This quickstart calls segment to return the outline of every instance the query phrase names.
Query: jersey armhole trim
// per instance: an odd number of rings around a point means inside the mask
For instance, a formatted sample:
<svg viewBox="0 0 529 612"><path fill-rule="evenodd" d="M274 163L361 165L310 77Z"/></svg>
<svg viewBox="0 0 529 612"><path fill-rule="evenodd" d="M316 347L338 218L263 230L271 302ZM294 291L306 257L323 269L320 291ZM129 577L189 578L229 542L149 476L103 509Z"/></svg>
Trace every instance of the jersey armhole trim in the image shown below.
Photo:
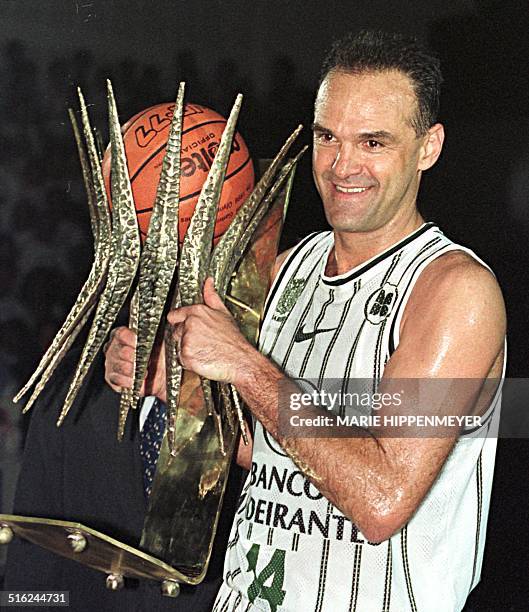
<svg viewBox="0 0 529 612"><path fill-rule="evenodd" d="M400 326L407 303L414 287L420 275L429 264L436 259L449 252L457 251L461 251L469 255L476 261L484 267L495 276L491 268L476 255L471 249L453 243L445 246L431 254L431 256L422 261L413 272L409 282L404 291L402 298L397 307L397 312L392 321L388 345L389 353L389 359L398 346L400 339Z"/></svg>
<svg viewBox="0 0 529 612"><path fill-rule="evenodd" d="M480 423L478 426L465 428L461 429L460 437L469 436L489 425L496 410L496 408L499 404L505 378L507 355L507 341L505 337L504 344L504 351L502 371L498 386L494 394L494 396L488 408L484 414L480 416Z"/></svg>

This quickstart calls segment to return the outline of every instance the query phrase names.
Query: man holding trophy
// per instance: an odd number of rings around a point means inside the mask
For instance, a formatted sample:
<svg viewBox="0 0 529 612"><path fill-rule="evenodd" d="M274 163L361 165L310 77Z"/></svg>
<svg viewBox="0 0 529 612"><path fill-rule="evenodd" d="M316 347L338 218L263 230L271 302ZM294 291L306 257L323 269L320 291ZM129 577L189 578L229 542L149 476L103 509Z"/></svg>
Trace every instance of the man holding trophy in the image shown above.
<svg viewBox="0 0 529 612"><path fill-rule="evenodd" d="M211 379L235 385L255 421L250 472L233 526L225 564L224 581L214 610L246 610L251 603L259 610L459 610L479 580L495 453L495 439L487 435L499 418L499 392L484 404L476 390L485 379L501 380L504 371L505 313L501 292L491 271L468 250L452 243L432 224L424 223L416 204L420 178L440 156L444 137L443 126L436 122L441 77L437 60L415 43L397 36L368 32L338 42L328 56L315 104L313 174L332 232L313 235L277 259L274 283L268 297L258 351L244 339L208 278L203 288L203 304L175 309L168 314L181 367ZM298 390L294 379L355 379L375 379L378 388L391 389L394 379L463 379L476 381L476 388L450 398L452 415L478 415L479 431L451 430L444 435L402 437L387 431L346 437L296 436L282 428L281 415L289 395ZM114 388L130 385L130 370L125 354L135 337L125 329L116 333L107 354L106 379ZM434 404L421 406L422 411L432 415L442 408ZM316 417L322 410L309 405L309 414Z"/></svg>
<svg viewBox="0 0 529 612"><path fill-rule="evenodd" d="M213 608L217 612L254 609L266 611L419 610L446 612L462 609L470 591L479 583L494 463L501 387L505 361L505 308L495 276L471 251L450 241L434 224L425 223L416 205L422 173L435 164L443 147L444 127L437 122L441 77L438 60L414 41L378 32L364 32L339 40L328 54L316 98L313 131L313 175L331 231L313 234L272 262L284 210L274 202L283 193L283 204L298 156L281 166L295 133L275 158L216 246L212 247L216 210L226 171L240 99L235 104L181 247L177 243L183 87L179 93L146 242L141 246L115 109L110 91L112 150L112 232L109 223L101 166L81 100L89 161L84 164L88 192L99 208L94 221L96 252L93 274L39 369L42 378L28 404L33 402L93 310L94 321L58 418L61 425L71 409L77 420L98 394L120 392L118 437L135 435L128 409L141 405L139 420L145 442L147 513L138 550L78 524L0 516L0 534L7 541L12 532L109 574L106 585L117 590L127 575L160 580L165 594L174 595L180 582L196 585L204 579L218 523L232 452L249 472L234 519L224 561L224 579ZM363 407L363 417L380 417L373 426L349 426L346 435L334 428L335 418L357 418L343 404L357 383L370 393L399 397L399 404ZM382 424L395 416L432 419L448 415L454 418L476 417L477 427L445 427L426 434ZM453 391L417 400L424 381L444 382ZM90 367L105 344L105 391ZM50 545L39 529L67 530L68 543ZM108 334L129 294L129 324ZM207 589L189 601L193 610L203 609L210 594ZM317 400L330 386L338 392L331 407ZM306 397L307 384L313 392L300 413L291 398ZM94 402L98 411L110 406L107 400ZM273 281L264 305L269 276ZM298 420L307 426L296 432Z"/></svg>

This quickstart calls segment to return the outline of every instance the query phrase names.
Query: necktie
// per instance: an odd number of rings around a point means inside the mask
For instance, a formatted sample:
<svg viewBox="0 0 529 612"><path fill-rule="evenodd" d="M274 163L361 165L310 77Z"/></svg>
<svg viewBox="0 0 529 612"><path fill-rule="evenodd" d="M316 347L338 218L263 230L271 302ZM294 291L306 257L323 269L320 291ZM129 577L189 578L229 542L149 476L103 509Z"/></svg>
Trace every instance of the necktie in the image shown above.
<svg viewBox="0 0 529 612"><path fill-rule="evenodd" d="M166 424L166 405L158 399L156 399L146 419L140 435L140 453L143 463L143 475L144 489L146 497L150 495L157 462Z"/></svg>

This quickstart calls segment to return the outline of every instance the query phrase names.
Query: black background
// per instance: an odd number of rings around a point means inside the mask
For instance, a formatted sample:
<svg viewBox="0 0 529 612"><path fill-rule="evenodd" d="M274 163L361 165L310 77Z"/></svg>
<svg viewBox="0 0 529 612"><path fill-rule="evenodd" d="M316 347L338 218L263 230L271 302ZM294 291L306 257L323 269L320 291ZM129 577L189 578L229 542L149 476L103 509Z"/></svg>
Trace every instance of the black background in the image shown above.
<svg viewBox="0 0 529 612"><path fill-rule="evenodd" d="M508 375L525 378L529 370L526 316L529 251L529 148L529 13L525 2L510 0L346 1L124 0L0 0L0 229L2 305L0 335L6 384L22 382L64 317L85 278L91 259L91 237L77 158L65 109L75 103L75 85L83 87L95 121L105 133L105 78L112 78L122 120L149 105L174 99L178 81L187 80L187 100L205 104L226 115L237 92L246 95L239 125L254 158L272 156L298 122L310 127L313 101L321 60L331 41L349 30L372 27L411 33L430 44L440 57L445 80L441 116L448 136L439 164L425 175L419 201L425 217L438 223L450 237L470 247L496 271L508 308L509 338ZM525 610L529 570L528 539L528 446L525 440L501 440L499 450L482 583L471 598L468 610ZM310 154L300 163L282 244L290 246L309 232L326 226L310 174Z"/></svg>

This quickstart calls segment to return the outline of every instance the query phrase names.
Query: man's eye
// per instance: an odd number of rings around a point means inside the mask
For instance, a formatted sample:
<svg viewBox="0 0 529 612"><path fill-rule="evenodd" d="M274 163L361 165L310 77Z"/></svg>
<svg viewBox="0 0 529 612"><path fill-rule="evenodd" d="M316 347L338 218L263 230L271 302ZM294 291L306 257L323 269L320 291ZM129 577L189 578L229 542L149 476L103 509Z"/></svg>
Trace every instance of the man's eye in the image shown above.
<svg viewBox="0 0 529 612"><path fill-rule="evenodd" d="M380 142L373 139L370 139L366 141L366 144L369 149L375 149L382 148L383 146Z"/></svg>
<svg viewBox="0 0 529 612"><path fill-rule="evenodd" d="M334 139L333 135L330 133L323 132L319 133L315 133L315 139L320 142L325 144L330 143L332 143Z"/></svg>

